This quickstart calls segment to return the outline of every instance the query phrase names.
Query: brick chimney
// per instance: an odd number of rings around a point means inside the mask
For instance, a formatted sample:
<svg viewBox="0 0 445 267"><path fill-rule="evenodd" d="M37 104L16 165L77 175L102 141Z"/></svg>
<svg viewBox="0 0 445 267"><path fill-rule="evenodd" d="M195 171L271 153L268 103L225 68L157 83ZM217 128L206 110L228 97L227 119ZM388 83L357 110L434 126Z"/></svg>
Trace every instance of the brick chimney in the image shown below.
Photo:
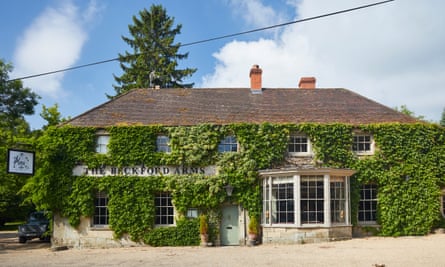
<svg viewBox="0 0 445 267"><path fill-rule="evenodd" d="M254 92L260 92L261 94L262 86L262 69L258 66L260 65L253 65L251 69L250 70L250 75L249 73L250 79L250 87L253 93Z"/></svg>
<svg viewBox="0 0 445 267"><path fill-rule="evenodd" d="M299 84L299 88L304 89L315 89L316 82L316 78L314 77L302 77L300 80Z"/></svg>

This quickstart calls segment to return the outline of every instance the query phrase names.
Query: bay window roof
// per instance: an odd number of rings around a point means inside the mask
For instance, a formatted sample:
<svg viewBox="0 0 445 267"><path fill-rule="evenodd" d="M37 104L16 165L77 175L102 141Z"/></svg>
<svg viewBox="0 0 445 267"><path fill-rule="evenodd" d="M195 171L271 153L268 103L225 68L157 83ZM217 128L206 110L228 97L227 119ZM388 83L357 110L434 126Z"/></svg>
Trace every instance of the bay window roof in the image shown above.
<svg viewBox="0 0 445 267"><path fill-rule="evenodd" d="M283 176L300 174L305 175L323 175L327 174L331 176L351 176L357 172L351 169L329 168L307 168L291 167L288 168L272 169L263 170L259 171L260 176L264 177L276 175L285 175Z"/></svg>

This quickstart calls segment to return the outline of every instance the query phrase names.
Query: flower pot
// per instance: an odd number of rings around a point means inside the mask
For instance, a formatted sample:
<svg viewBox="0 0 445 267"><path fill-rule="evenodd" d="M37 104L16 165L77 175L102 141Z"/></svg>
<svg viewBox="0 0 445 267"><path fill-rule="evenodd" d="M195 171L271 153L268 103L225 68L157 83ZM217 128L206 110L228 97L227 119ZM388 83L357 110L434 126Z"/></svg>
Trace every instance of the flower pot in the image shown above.
<svg viewBox="0 0 445 267"><path fill-rule="evenodd" d="M201 239L201 246L207 246L208 242L208 234L202 234L200 235Z"/></svg>
<svg viewBox="0 0 445 267"><path fill-rule="evenodd" d="M253 234L249 233L248 238L248 245L251 246L255 246L256 244L257 238L257 234Z"/></svg>

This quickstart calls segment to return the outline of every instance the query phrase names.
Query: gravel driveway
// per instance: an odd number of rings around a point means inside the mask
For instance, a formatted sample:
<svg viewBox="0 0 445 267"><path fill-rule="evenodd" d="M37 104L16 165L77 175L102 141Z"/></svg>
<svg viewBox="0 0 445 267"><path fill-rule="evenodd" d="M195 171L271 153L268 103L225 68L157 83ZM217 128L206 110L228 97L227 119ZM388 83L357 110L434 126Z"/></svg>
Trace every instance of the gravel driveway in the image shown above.
<svg viewBox="0 0 445 267"><path fill-rule="evenodd" d="M22 266L26 267L35 266L128 266L132 267L151 266L238 266L242 267L257 266L358 266L362 267L383 266L390 267L401 266L405 267L414 266L445 266L445 234L434 234L422 237L410 237L388 238L376 237L326 243L295 245L262 245L254 247L210 247L206 248L198 247L163 247L159 248L147 247L118 248L108 249L71 249L60 251L51 251L49 243L38 241L32 241L25 244L19 244L15 232L0 232L0 266Z"/></svg>

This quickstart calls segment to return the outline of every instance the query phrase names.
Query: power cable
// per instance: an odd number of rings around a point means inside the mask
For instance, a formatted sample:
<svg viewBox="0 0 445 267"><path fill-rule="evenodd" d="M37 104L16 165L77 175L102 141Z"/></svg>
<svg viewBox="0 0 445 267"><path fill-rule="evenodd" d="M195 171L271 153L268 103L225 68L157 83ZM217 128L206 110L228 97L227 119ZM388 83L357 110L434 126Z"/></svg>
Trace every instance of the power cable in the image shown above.
<svg viewBox="0 0 445 267"><path fill-rule="evenodd" d="M331 16L354 11L371 7L384 4L395 1L396 0L386 0L356 7L342 10L312 17L297 20L265 27L255 29L216 37L206 39L183 44L180 45L180 47L190 46L203 43L224 39L252 33L267 30L286 26L294 24L313 20ZM7 82L21 80L58 73L77 69L106 63L119 60L118 56L117 58L110 59L86 64L68 68L53 71L37 74L11 79Z"/></svg>

